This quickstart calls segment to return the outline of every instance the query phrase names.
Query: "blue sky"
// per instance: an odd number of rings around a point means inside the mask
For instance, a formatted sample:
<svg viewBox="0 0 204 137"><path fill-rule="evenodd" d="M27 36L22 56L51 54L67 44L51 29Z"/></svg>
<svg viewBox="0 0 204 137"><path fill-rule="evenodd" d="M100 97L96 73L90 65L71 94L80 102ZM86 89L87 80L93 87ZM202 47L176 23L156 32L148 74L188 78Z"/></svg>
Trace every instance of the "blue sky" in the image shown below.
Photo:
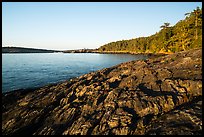
<svg viewBox="0 0 204 137"><path fill-rule="evenodd" d="M202 2L63 2L2 2L2 46L11 46L46 49L65 50L70 49L93 48L97 48L110 42L135 38L143 36L149 36L159 31L164 22L168 22L172 25L174 25L180 20L185 18L184 14L193 11L197 6L202 7Z"/></svg>

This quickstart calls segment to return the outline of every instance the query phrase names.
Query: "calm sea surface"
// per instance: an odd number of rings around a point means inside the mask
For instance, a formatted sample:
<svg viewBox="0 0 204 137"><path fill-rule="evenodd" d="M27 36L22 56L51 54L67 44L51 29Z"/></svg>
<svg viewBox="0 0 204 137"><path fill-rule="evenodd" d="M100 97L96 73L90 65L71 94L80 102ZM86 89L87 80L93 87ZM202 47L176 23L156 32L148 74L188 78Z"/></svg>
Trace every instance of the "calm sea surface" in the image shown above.
<svg viewBox="0 0 204 137"><path fill-rule="evenodd" d="M5 92L18 89L27 88L38 87L46 85L52 83L61 82L68 79L82 75L87 73L116 65L120 63L129 61L133 60L146 59L147 56L140 55L118 54L107 54L85 53L27 53L19 54L2 54L2 92Z"/></svg>

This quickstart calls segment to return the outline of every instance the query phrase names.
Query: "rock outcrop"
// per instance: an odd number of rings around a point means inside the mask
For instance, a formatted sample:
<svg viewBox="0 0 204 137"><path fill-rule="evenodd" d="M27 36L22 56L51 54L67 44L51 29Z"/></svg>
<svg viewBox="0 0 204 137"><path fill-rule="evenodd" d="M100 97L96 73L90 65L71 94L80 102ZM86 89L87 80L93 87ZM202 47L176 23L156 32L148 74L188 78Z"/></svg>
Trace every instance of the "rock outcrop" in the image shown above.
<svg viewBox="0 0 204 137"><path fill-rule="evenodd" d="M17 134L20 135L27 135L31 134L36 135L122 135L142 135L146 134L153 135L168 135L184 134L191 135L201 134L202 130L202 49L200 48L151 59L127 62L108 68L94 72L54 85L46 86L38 89L19 91L3 94L2 99L3 110L2 115L2 133L9 135Z"/></svg>

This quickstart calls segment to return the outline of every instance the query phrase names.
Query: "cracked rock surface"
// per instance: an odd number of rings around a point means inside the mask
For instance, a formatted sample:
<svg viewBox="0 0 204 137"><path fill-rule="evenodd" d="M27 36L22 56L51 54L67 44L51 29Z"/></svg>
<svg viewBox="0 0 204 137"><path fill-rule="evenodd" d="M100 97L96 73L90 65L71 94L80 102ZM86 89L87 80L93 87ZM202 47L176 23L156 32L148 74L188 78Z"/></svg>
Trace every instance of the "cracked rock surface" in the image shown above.
<svg viewBox="0 0 204 137"><path fill-rule="evenodd" d="M19 134L20 135L27 135L31 134L36 135L142 135L146 134L151 135L200 135L202 131L202 48L200 48L151 59L127 62L108 68L83 75L65 82L47 86L37 89L23 90L7 93L2 95L2 134L7 135Z"/></svg>

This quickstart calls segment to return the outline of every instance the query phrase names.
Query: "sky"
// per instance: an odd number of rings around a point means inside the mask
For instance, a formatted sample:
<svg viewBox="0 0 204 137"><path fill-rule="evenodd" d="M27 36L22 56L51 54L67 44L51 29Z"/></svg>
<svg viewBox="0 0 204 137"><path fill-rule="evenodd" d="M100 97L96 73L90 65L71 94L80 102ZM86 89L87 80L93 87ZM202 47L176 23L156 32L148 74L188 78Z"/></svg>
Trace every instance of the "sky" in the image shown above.
<svg viewBox="0 0 204 137"><path fill-rule="evenodd" d="M98 48L103 45L114 41L131 39L139 37L148 36L152 35L160 31L160 27L163 23L168 22L173 26L180 20L185 18L184 14L193 11L197 6L201 8L202 6L202 2L2 2L2 47L10 46L45 49L60 50L83 49L85 48L92 49Z"/></svg>

